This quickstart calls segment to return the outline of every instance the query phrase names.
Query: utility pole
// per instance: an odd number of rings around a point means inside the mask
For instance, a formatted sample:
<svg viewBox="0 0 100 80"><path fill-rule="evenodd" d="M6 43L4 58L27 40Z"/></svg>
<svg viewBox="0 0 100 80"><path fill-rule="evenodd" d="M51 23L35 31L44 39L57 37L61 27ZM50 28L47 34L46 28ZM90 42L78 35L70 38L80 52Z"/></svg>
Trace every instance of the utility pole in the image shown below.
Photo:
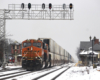
<svg viewBox="0 0 100 80"><path fill-rule="evenodd" d="M92 41L92 66L93 64L93 39Z"/></svg>
<svg viewBox="0 0 100 80"><path fill-rule="evenodd" d="M15 66L17 66L17 52L16 49L17 51L17 46L15 42Z"/></svg>
<svg viewBox="0 0 100 80"><path fill-rule="evenodd" d="M4 21L3 24L4 22L3 26L4 30L3 35L4 33L4 37L3 50L3 55L4 59L3 57L3 63L2 68L5 69L6 62L5 51L5 46L6 48L5 43L5 22L6 24L5 15L5 11L4 9L4 13L3 18L4 16L3 21Z"/></svg>
<svg viewBox="0 0 100 80"><path fill-rule="evenodd" d="M92 55L91 53L92 57L92 66L94 63L94 59L93 54L94 56L93 49L93 44L95 43L93 43L96 39L95 35L94 38L91 40L91 35L90 37L90 41L93 41L92 42Z"/></svg>

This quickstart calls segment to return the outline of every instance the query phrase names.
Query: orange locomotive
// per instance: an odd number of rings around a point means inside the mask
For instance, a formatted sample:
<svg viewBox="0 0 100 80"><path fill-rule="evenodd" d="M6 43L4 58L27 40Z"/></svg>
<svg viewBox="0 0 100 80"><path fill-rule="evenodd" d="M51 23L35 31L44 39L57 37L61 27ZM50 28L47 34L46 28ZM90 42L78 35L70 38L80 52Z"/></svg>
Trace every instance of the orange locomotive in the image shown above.
<svg viewBox="0 0 100 80"><path fill-rule="evenodd" d="M22 42L22 67L28 70L39 69L49 67L51 67L51 56L48 51L48 44L44 43L40 40L39 40L29 39L31 40L26 40Z"/></svg>

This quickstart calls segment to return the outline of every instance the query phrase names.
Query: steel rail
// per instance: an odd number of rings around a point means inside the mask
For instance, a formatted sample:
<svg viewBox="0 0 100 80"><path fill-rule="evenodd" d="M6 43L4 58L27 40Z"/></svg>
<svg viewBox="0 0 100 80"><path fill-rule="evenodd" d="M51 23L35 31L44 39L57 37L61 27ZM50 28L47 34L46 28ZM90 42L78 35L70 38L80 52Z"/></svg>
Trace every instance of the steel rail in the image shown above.
<svg viewBox="0 0 100 80"><path fill-rule="evenodd" d="M18 73L26 72L28 71L22 71L20 72L15 72L7 74L1 75L0 76L0 77L5 76L6 76Z"/></svg>
<svg viewBox="0 0 100 80"><path fill-rule="evenodd" d="M36 72L36 71L27 72L26 70L27 73L17 74L15 72L16 75L9 76L4 78L0 78L0 80L4 80L9 78L13 78L14 77L23 75L31 73ZM39 73L42 72L47 71L53 68L52 66L51 68L41 69L42 70L38 71ZM5 74L4 76L6 76ZM1 75L0 77L2 77ZM7 75L8 75L8 74L7 73ZM9 73L9 75L10 75L10 74Z"/></svg>
<svg viewBox="0 0 100 80"><path fill-rule="evenodd" d="M66 71L71 67L68 68L60 73L58 75L51 79L51 80L55 80L57 78Z"/></svg>
<svg viewBox="0 0 100 80"><path fill-rule="evenodd" d="M62 69L62 67L60 68L55 70L47 73L38 77L37 77L31 80L36 80L42 78L43 77L56 71Z"/></svg>
<svg viewBox="0 0 100 80"><path fill-rule="evenodd" d="M34 72L28 72L26 73L18 74L10 76L4 78L0 78L0 80L3 80L14 77L26 74L32 73Z"/></svg>

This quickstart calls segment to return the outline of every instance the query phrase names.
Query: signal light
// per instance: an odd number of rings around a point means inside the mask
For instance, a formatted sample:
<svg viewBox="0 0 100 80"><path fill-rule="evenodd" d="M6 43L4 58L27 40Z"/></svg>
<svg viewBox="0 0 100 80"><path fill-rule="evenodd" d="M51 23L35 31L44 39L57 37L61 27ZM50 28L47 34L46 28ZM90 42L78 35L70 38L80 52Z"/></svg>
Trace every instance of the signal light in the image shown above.
<svg viewBox="0 0 100 80"><path fill-rule="evenodd" d="M66 4L63 4L63 9L67 8L66 7Z"/></svg>
<svg viewBox="0 0 100 80"><path fill-rule="evenodd" d="M73 4L71 3L70 2L69 8L72 9L73 8Z"/></svg>
<svg viewBox="0 0 100 80"><path fill-rule="evenodd" d="M45 8L45 4L43 2L42 7L44 10Z"/></svg>
<svg viewBox="0 0 100 80"><path fill-rule="evenodd" d="M24 3L22 3L21 6L22 9L24 9Z"/></svg>
<svg viewBox="0 0 100 80"><path fill-rule="evenodd" d="M49 9L51 9L52 8L52 4L50 2L49 4Z"/></svg>
<svg viewBox="0 0 100 80"><path fill-rule="evenodd" d="M28 7L30 10L31 6L31 3L28 3Z"/></svg>

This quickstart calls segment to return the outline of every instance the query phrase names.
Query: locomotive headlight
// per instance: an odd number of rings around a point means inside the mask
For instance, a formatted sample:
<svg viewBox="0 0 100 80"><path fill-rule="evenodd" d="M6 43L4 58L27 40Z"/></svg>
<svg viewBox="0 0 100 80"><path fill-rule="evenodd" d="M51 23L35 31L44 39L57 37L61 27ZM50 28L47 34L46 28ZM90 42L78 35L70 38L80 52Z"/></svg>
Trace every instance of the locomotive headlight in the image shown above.
<svg viewBox="0 0 100 80"><path fill-rule="evenodd" d="M33 47L31 47L31 50L33 50Z"/></svg>
<svg viewBox="0 0 100 80"><path fill-rule="evenodd" d="M38 58L36 57L35 57L36 59Z"/></svg>

